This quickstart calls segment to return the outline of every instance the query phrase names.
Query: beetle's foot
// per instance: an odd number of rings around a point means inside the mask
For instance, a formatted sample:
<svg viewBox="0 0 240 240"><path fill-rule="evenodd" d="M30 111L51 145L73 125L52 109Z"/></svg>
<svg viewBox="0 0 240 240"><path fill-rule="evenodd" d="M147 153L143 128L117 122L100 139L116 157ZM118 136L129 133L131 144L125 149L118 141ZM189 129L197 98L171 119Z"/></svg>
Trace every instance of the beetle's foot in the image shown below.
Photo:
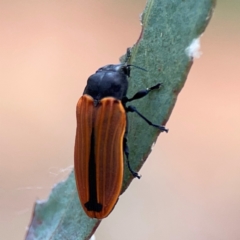
<svg viewBox="0 0 240 240"><path fill-rule="evenodd" d="M131 168L129 160L127 160L127 162L128 168L134 178L136 178L140 179L141 178L140 174L139 176L137 172L136 172ZM127 157L128 159L128 156Z"/></svg>
<svg viewBox="0 0 240 240"><path fill-rule="evenodd" d="M131 172L134 178L136 178L140 179L141 177L141 175L140 175L136 172L133 171Z"/></svg>
<svg viewBox="0 0 240 240"><path fill-rule="evenodd" d="M163 132L167 132L167 134L169 130L167 129L163 126L159 126L159 129Z"/></svg>

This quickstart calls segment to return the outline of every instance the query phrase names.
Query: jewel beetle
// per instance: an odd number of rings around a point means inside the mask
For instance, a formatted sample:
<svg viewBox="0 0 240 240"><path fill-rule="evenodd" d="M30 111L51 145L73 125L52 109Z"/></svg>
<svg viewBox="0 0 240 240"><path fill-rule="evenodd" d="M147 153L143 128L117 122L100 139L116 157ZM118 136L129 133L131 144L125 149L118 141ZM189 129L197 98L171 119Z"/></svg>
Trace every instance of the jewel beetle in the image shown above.
<svg viewBox="0 0 240 240"><path fill-rule="evenodd" d="M133 171L129 162L129 152L127 144L127 112L134 112L150 125L157 128L161 131L168 131L164 126L154 124L145 117L133 106L127 106L128 102L144 97L151 91L160 87L160 83L154 86L138 92L131 98L127 98L128 82L132 65L124 64L118 64L114 65L107 65L97 70L94 74L89 77L84 91L82 96L78 101L76 110L77 122L74 156L74 162L75 176L77 189L81 204L85 212L89 217L100 219L107 217L114 207L120 195L123 181L124 161L124 154L126 158L128 168L134 177L140 178L137 172Z"/></svg>

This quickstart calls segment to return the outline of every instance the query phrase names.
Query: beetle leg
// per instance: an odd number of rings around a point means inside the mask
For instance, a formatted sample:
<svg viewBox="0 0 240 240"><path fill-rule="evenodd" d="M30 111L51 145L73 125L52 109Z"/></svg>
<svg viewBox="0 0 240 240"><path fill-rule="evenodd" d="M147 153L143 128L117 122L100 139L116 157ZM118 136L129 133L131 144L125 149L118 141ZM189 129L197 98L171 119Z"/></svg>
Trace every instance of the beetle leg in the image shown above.
<svg viewBox="0 0 240 240"><path fill-rule="evenodd" d="M136 176L139 180L141 176L137 175L139 174L133 170L130 165L129 156L129 149L127 143L127 139L126 134L127 136L126 131L124 136L123 143L123 150L127 160L127 165L129 170L135 179Z"/></svg>
<svg viewBox="0 0 240 240"><path fill-rule="evenodd" d="M129 112L134 112L136 113L144 120L150 125L157 128L161 131L163 131L168 132L168 128L167 130L164 126L161 125L158 125L154 124L141 114L136 108L137 107L132 106L128 106L127 108L126 106L126 111Z"/></svg>
<svg viewBox="0 0 240 240"><path fill-rule="evenodd" d="M138 91L132 98L128 98L124 99L126 103L127 102L128 102L138 99L145 97L150 91L157 89L159 89L161 85L161 83L158 83L158 84L152 87L142 90Z"/></svg>

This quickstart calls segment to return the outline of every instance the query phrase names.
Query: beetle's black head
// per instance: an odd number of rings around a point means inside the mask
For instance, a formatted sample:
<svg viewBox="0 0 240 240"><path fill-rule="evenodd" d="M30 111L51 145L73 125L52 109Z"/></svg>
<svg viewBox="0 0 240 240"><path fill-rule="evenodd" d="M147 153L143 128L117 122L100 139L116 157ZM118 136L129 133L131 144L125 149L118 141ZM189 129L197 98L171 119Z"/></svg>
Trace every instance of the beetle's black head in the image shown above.
<svg viewBox="0 0 240 240"><path fill-rule="evenodd" d="M101 68L97 70L97 72L102 71L111 71L125 74L126 76L130 77L130 72L131 68L130 70L131 65L115 64L117 65L109 64L111 65L107 65L103 67L101 67Z"/></svg>
<svg viewBox="0 0 240 240"><path fill-rule="evenodd" d="M107 65L98 69L95 74L91 75L88 80L87 85L84 91L84 94L87 94L91 96L96 100L100 100L105 97L113 97L117 99L122 100L126 95L128 87L128 82L127 77L131 76L130 75L130 65L117 64L115 65Z"/></svg>

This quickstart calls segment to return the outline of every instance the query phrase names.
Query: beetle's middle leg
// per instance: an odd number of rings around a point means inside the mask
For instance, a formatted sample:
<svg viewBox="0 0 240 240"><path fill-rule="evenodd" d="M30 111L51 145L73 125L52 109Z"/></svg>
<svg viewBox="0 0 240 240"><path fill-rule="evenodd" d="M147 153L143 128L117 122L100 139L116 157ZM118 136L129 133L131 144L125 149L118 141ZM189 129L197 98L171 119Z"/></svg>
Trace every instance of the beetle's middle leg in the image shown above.
<svg viewBox="0 0 240 240"><path fill-rule="evenodd" d="M137 107L132 106L128 106L127 108L126 106L126 112L134 112L136 113L144 120L150 125L157 128L161 131L163 131L168 132L168 128L167 130L164 126L161 125L158 125L154 124L139 112L136 108Z"/></svg>

